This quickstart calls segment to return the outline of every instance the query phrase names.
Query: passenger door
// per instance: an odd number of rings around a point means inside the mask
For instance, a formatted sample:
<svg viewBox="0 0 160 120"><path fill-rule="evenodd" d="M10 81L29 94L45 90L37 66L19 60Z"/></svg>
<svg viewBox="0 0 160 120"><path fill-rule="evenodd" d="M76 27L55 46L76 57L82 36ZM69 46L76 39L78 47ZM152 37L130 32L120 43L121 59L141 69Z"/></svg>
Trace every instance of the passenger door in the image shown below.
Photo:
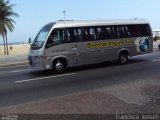
<svg viewBox="0 0 160 120"><path fill-rule="evenodd" d="M98 38L95 31L95 28L91 27L84 27L82 28L81 28L74 30L74 35L76 38L75 37L76 42L73 47L74 48L73 50L77 53L73 55L75 56L74 57L76 61L79 60L80 64L89 64L98 63L103 61L103 55L102 57L103 50L102 50L99 48L88 48L88 43L89 43L93 44L98 42L97 40Z"/></svg>
<svg viewBox="0 0 160 120"><path fill-rule="evenodd" d="M63 33L64 35L64 30L62 29L57 30L59 29L52 31L52 32L48 38L48 39L45 46L45 54L44 52L45 56L45 64L47 68L48 66L48 69L52 67L52 61L54 57L59 56L63 53L64 53L65 49L62 47L59 46L63 43L64 39L64 37Z"/></svg>

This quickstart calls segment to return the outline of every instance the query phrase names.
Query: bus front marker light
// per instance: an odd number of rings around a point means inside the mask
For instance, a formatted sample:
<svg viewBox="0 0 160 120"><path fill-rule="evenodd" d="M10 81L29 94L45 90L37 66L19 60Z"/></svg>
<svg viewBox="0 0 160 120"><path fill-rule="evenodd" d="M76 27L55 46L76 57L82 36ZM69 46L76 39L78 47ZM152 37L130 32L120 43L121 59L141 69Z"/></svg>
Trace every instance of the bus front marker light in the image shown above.
<svg viewBox="0 0 160 120"><path fill-rule="evenodd" d="M50 60L51 58L52 57L47 57L47 60Z"/></svg>

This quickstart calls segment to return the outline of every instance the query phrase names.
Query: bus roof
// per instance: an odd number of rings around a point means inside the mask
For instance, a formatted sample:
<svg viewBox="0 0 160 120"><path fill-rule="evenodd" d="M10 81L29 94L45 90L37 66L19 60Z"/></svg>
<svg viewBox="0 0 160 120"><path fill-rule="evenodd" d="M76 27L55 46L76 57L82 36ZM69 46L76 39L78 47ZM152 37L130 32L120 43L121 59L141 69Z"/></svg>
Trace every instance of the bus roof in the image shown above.
<svg viewBox="0 0 160 120"><path fill-rule="evenodd" d="M85 21L83 20L79 21L69 20L62 20L58 21L54 24L54 28L58 28L71 27L79 27L96 26L111 25L121 25L128 24L126 25L133 24L149 24L149 22L147 20L143 19L118 19L116 20L91 20Z"/></svg>

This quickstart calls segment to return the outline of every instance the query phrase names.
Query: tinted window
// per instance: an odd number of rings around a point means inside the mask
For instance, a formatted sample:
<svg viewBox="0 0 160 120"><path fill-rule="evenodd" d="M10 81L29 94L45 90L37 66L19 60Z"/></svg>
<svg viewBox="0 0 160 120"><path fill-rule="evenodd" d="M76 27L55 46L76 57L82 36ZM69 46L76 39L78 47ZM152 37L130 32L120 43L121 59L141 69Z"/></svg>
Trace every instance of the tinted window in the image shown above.
<svg viewBox="0 0 160 120"><path fill-rule="evenodd" d="M68 42L78 42L83 41L82 38L82 29L80 28L67 28L66 31L66 37L65 41Z"/></svg>
<svg viewBox="0 0 160 120"><path fill-rule="evenodd" d="M58 45L64 43L65 37L65 30L63 29L59 30L54 30L50 35L47 41L46 48L53 47L51 46Z"/></svg>
<svg viewBox="0 0 160 120"><path fill-rule="evenodd" d="M150 28L148 24L144 24L140 25L128 25L128 29L130 33L130 36L133 37L138 37L147 36L151 36L151 33Z"/></svg>
<svg viewBox="0 0 160 120"><path fill-rule="evenodd" d="M106 26L88 27L83 27L71 28L67 28L56 30L53 31L50 36L47 43L47 46L50 47L54 45L63 44L61 43L79 42L87 41L102 40L112 39L123 38L137 37L146 36L151 36L151 32L150 28L148 24L141 24L139 25L118 25Z"/></svg>
<svg viewBox="0 0 160 120"><path fill-rule="evenodd" d="M151 36L151 33L149 25L139 25L140 36Z"/></svg>
<svg viewBox="0 0 160 120"><path fill-rule="evenodd" d="M98 32L97 31L95 27L84 27L82 28L67 28L66 37L67 38L66 41L75 42L90 41L94 40L98 40L99 38Z"/></svg>

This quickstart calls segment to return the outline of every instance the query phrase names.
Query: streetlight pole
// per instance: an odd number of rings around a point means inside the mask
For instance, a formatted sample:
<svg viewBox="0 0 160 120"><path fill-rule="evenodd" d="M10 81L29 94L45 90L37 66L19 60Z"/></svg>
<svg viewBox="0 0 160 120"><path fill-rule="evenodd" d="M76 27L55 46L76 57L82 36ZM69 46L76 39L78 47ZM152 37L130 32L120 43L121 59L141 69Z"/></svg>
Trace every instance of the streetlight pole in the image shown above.
<svg viewBox="0 0 160 120"><path fill-rule="evenodd" d="M63 11L64 17L64 21L66 18L66 11Z"/></svg>

